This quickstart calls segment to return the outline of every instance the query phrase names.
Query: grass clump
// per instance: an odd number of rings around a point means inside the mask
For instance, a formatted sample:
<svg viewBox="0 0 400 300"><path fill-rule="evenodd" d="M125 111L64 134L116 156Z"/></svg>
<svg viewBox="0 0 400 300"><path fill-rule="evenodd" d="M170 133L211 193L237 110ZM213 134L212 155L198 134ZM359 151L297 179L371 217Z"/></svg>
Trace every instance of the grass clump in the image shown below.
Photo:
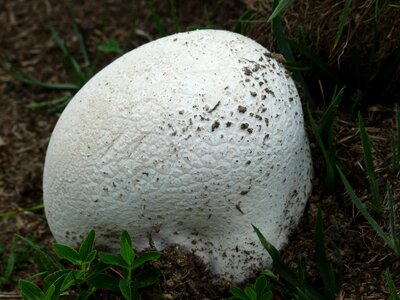
<svg viewBox="0 0 400 300"><path fill-rule="evenodd" d="M392 189L390 183L387 183L387 193L386 195L388 204L387 208L389 213L389 233L386 232L369 212L367 208L356 194L353 188L340 168L338 166L338 171L344 185L346 191L349 196L356 207L367 220L373 229L384 242L388 246L393 250L396 255L400 256L400 240L399 235L397 231L396 224L396 216L393 197L392 193Z"/></svg>
<svg viewBox="0 0 400 300"><path fill-rule="evenodd" d="M328 192L331 193L335 190L336 184L336 166L338 163L338 159L336 153L335 122L339 105L343 98L344 88L339 91L335 90L332 96L330 104L323 114L320 121L320 125L318 126L312 114L309 105L308 108L308 116L311 126L312 131L316 139L318 145L324 157L326 172L324 182L325 187Z"/></svg>
<svg viewBox="0 0 400 300"><path fill-rule="evenodd" d="M322 219L322 212L318 209L317 220L315 227L314 239L316 256L316 263L318 270L320 279L323 283L323 287L315 288L308 280L306 263L299 258L297 266L297 272L292 270L283 260L280 255L278 250L266 239L258 228L252 225L261 243L273 260L273 272L266 270L260 274L255 283L242 289L233 286L229 291L234 295L231 299L251 300L264 299L273 299L273 294L278 294L289 299L309 299L316 300L335 299L341 288L343 272L343 267L341 264L335 267L328 261L326 253L325 238Z"/></svg>
<svg viewBox="0 0 400 300"><path fill-rule="evenodd" d="M93 60L90 59L85 40L74 18L72 24L72 28L75 38L78 42L79 46L81 61L73 53L65 40L60 35L48 16L46 16L47 24L53 38L62 54L62 58L64 71L69 81L64 83L58 82L50 82L42 81L26 74L20 69L14 65L5 57L0 58L0 70L2 70L7 74L11 75L17 81L40 88L51 90L57 90L63 93L61 97L38 102L34 101L27 105L27 109L36 112L41 112L49 114L60 113L66 106L72 98L94 74L96 70L98 60L101 53L112 53L118 55L124 53L119 44L115 39L111 38L98 45L95 52Z"/></svg>
<svg viewBox="0 0 400 300"><path fill-rule="evenodd" d="M386 191L385 198L382 199L377 179L377 175L374 167L373 160L372 150L374 147L365 129L365 123L360 113L358 114L361 143L363 151L366 168L366 176L368 179L371 196L370 202L365 205L357 195L354 189L344 173L341 167L337 165L337 169L347 193L355 206L367 220L373 229L389 248L398 256L400 256L400 236L397 229L397 220L395 203L393 195L393 190L392 185L389 179L386 180ZM396 126L394 133L392 133L391 146L392 153L390 155L392 159L391 163L388 167L388 172L392 174L397 165L397 155L399 147L398 141L399 131L398 122L399 114L396 106L395 112ZM389 228L388 232L381 226L373 215L368 211L371 210L376 213L383 213L383 203L387 202L386 209L389 221L388 228Z"/></svg>

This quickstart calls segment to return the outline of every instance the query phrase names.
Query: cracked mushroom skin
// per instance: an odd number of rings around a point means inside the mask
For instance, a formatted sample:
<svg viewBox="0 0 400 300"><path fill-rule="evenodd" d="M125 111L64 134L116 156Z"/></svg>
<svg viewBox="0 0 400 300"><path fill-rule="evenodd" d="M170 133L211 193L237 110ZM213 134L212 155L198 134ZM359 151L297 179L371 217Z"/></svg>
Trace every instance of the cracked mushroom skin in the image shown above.
<svg viewBox="0 0 400 300"><path fill-rule="evenodd" d="M135 247L140 250L149 246L149 236L159 250L171 244L179 244L203 258L215 275L239 282L251 274L253 269L271 265L271 259L261 245L251 225L255 225L276 248L281 249L287 242L289 233L298 223L311 190L312 168L309 146L304 128L301 104L295 85L288 73L269 51L254 41L241 35L221 30L202 30L172 35L146 44L122 56L94 76L73 98L62 114L51 137L46 156L43 185L45 210L50 228L57 242L75 246L90 229L96 229L97 245L117 249L120 231L125 229L133 236Z"/></svg>

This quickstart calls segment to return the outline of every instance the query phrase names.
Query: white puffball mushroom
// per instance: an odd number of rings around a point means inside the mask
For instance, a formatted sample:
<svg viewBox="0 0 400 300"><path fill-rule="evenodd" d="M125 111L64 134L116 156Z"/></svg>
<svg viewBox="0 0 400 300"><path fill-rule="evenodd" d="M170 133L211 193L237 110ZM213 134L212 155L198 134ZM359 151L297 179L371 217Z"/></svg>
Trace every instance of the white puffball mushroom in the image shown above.
<svg viewBox="0 0 400 300"><path fill-rule="evenodd" d="M216 275L239 282L251 274L253 269L270 265L271 259L261 245L251 225L255 225L276 248L281 249L287 242L288 234L298 223L311 190L312 167L309 147L304 128L301 103L294 83L282 65L275 60L270 52L254 41L241 35L221 30L201 30L176 34L150 42L124 55L106 67L91 79L76 95L63 112L52 134L46 156L43 185L45 210L50 228L57 242L75 246L90 229L96 229L97 243L117 250L120 231L125 229L133 236L135 247L140 250L149 246L149 235L159 251L170 244L178 244L202 257Z"/></svg>

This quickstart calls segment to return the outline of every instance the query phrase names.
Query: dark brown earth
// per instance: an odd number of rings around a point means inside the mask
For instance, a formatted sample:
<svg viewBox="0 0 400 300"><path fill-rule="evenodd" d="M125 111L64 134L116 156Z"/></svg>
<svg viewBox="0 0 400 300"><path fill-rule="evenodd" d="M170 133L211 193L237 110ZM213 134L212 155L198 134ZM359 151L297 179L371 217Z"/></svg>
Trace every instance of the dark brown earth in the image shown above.
<svg viewBox="0 0 400 300"><path fill-rule="evenodd" d="M28 74L44 81L67 82L60 51L49 31L45 18L46 11L54 24L79 58L78 44L72 30L72 20L67 10L71 8L87 43L89 53L93 54L97 45L111 37L119 41L126 52L159 36L144 1L132 1L112 0L71 2L39 0L35 1L13 0L0 2L0 54L1 66L20 68ZM314 191L299 226L292 236L288 247L281 252L287 263L295 269L299 257L307 260L311 282L317 287L322 286L316 270L313 236L318 206L323 211L329 259L334 263L343 260L344 270L343 286L337 299L388 299L388 291L385 281L385 272L392 272L396 286L400 287L400 272L399 259L384 244L352 204L340 185L332 195L325 194L323 186L324 172L324 162L315 140L309 130L315 170ZM16 212L42 203L41 182L46 145L58 116L30 112L25 108L27 104L63 96L62 92L51 91L27 85L17 81L0 69L0 213ZM206 267L199 258L176 247L171 247L163 251L160 261L154 264L162 273L161 285L164 290L164 299L222 299L229 296L227 282L214 282ZM268 25L263 18L270 13L270 5L248 0L247 5L239 1L188 1L181 1L177 6L179 23L182 31L191 24L205 26L210 22L213 28L231 29L241 14L250 6L259 9L259 19L253 22L250 35L268 48L275 49ZM353 114L340 113L336 128L339 154L349 178L362 200L368 200L368 182L366 178L358 127ZM383 154L383 158L375 161L383 193L386 179L391 179L394 183L395 199L398 204L398 174L390 175L385 168L385 160L389 159L389 136L394 127L393 99L382 106L378 98L365 109L364 115L371 138ZM13 217L0 217L0 245L8 251L14 233L33 238L49 248L53 240L46 223L42 209L34 212L20 212ZM167 33L173 33L173 25L168 0L155 6L167 28ZM35 273L36 268L28 263L21 263L15 277L27 278ZM316 18L309 22L292 9L285 19L289 27L294 25L288 20L292 17L312 28ZM8 293L17 292L16 281L0 286L0 299ZM96 70L109 63L116 57L111 54L103 54ZM314 16L316 7L310 7L309 1L299 1L304 3L299 7ZM366 35L352 34L348 47L353 47L359 37L364 44ZM387 229L387 220L384 213L374 217ZM333 32L325 33L330 26L318 26L322 39ZM317 119L322 113L316 108L312 110ZM313 45L317 49L321 46L323 52L330 51L321 44ZM0 260L0 275L5 268ZM324 14L329 12L324 5ZM315 1L321 6L322 1Z"/></svg>

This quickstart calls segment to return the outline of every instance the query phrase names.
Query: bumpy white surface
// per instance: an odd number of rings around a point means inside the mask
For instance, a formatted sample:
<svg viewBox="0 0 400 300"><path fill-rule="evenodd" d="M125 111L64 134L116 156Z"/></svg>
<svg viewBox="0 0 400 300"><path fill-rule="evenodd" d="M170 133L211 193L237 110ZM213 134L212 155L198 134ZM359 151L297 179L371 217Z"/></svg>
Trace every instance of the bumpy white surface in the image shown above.
<svg viewBox="0 0 400 300"><path fill-rule="evenodd" d="M60 117L51 138L46 157L44 177L44 202L50 228L58 242L74 245L93 227L97 233L97 243L117 249L120 231L126 228L134 238L134 245L140 250L148 246L150 234L158 250L176 242L203 257L217 275L239 281L251 274L251 268L268 265L270 261L252 229L251 224L257 226L276 247L280 248L286 243L289 232L298 222L310 192L312 171L308 142L305 135L301 105L295 86L289 75L265 48L250 39L230 32L214 30L204 30L174 35L151 42L126 54L109 65L90 80L73 99Z"/></svg>

